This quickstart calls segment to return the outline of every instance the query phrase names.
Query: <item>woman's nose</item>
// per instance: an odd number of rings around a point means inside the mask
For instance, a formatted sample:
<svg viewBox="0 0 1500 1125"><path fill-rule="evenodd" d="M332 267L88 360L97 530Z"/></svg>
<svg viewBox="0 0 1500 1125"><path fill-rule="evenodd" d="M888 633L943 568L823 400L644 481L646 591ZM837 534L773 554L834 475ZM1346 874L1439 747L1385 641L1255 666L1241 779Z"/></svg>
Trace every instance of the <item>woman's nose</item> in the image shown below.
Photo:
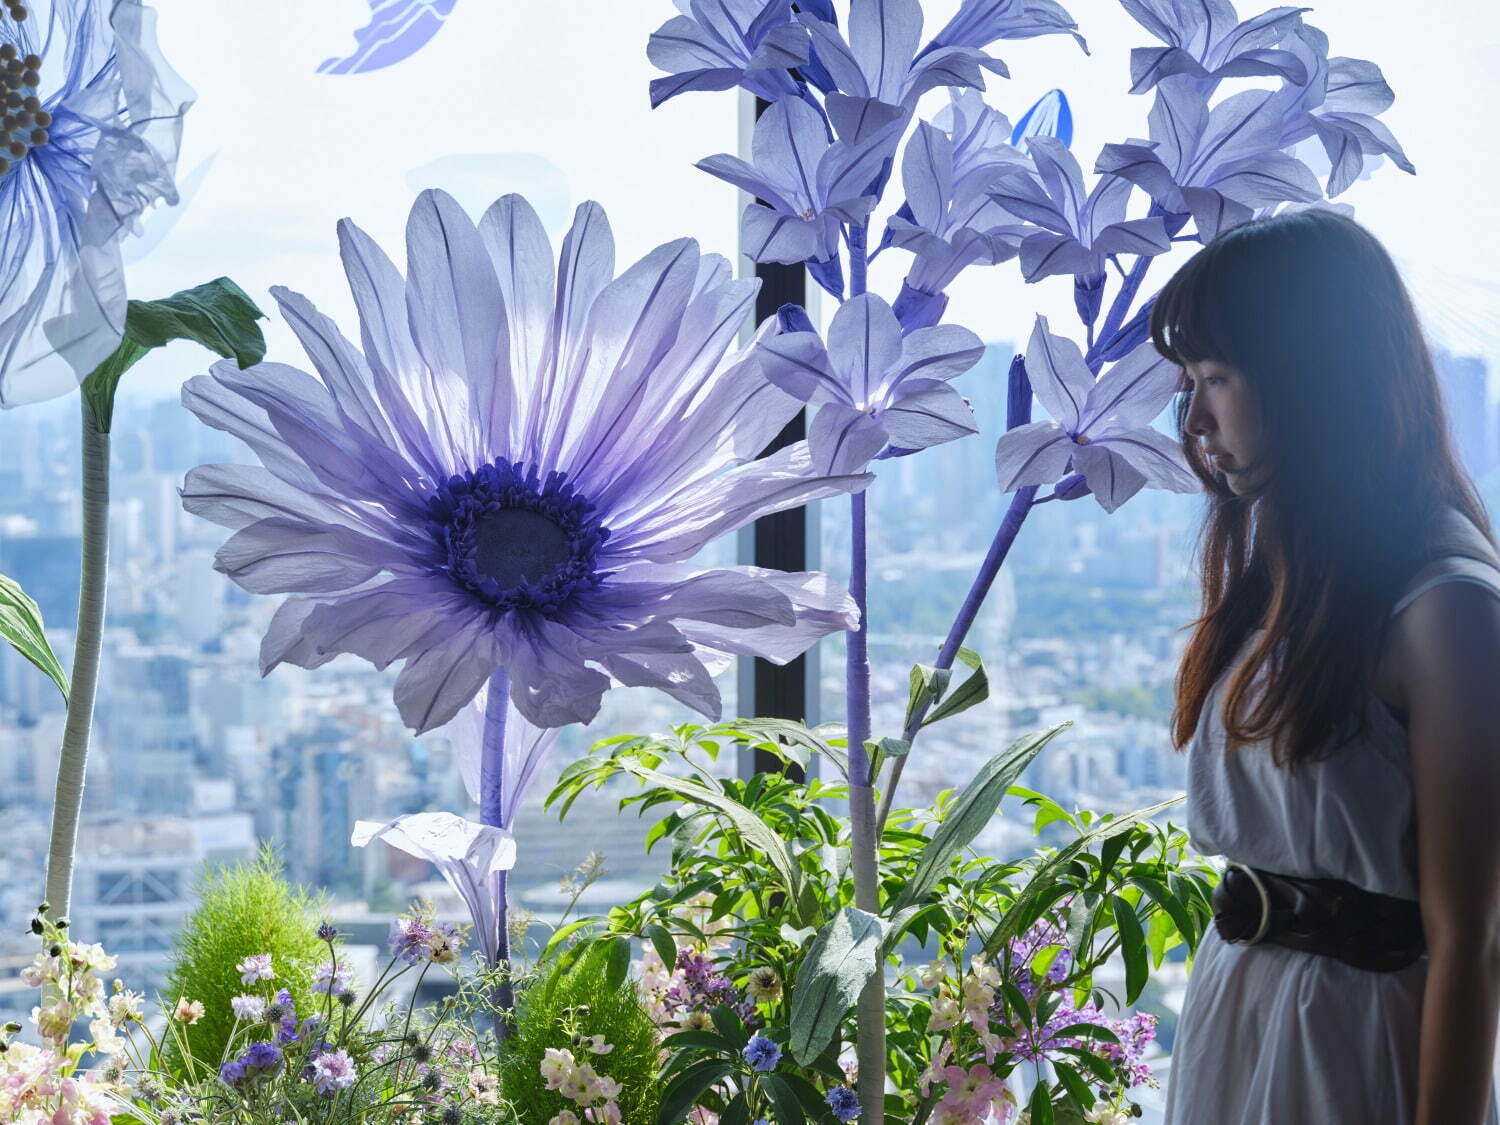
<svg viewBox="0 0 1500 1125"><path fill-rule="evenodd" d="M1196 437L1204 436L1211 431L1212 425L1209 413L1200 406L1199 401L1195 400L1191 403L1185 421L1185 428L1188 433Z"/></svg>

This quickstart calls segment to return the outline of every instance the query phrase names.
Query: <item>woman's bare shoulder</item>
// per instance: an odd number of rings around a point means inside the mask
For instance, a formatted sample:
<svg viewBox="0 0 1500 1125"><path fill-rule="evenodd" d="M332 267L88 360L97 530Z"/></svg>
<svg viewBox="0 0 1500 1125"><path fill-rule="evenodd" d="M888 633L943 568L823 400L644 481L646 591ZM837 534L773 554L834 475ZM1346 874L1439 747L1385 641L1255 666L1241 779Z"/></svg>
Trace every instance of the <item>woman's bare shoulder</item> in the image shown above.
<svg viewBox="0 0 1500 1125"><path fill-rule="evenodd" d="M1478 663L1500 690L1500 571L1488 578L1483 567L1460 572L1434 565L1425 568L1414 583L1417 588L1435 576L1445 579L1421 589L1392 621L1377 672L1376 692L1394 709L1409 716L1414 699L1433 682L1433 677L1454 666Z"/></svg>

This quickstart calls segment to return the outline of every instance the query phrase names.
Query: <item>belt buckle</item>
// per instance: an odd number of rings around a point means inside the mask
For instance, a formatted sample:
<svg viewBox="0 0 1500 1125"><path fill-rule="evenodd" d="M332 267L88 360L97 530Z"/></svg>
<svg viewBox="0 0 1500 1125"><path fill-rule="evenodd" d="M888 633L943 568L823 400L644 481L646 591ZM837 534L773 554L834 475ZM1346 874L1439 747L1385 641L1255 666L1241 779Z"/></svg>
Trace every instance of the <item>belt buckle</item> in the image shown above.
<svg viewBox="0 0 1500 1125"><path fill-rule="evenodd" d="M1227 866L1241 869L1250 877L1260 896L1262 910L1260 924L1253 936L1241 939L1226 939L1228 943L1249 945L1261 942L1270 926L1272 908L1269 893L1263 881L1253 868L1231 861Z"/></svg>

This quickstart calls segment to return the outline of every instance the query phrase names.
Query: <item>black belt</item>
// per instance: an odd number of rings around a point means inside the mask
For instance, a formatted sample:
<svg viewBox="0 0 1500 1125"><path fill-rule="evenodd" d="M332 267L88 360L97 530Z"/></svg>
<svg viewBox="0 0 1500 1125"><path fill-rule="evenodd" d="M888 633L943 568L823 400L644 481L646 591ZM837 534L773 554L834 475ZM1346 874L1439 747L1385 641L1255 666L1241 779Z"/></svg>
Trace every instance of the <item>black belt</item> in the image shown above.
<svg viewBox="0 0 1500 1125"><path fill-rule="evenodd" d="M1361 969L1380 972L1398 971L1411 965L1427 950L1418 902L1369 891L1342 880L1281 875L1231 862L1213 895L1214 924L1223 940L1235 944L1273 943L1294 949L1329 956Z"/></svg>

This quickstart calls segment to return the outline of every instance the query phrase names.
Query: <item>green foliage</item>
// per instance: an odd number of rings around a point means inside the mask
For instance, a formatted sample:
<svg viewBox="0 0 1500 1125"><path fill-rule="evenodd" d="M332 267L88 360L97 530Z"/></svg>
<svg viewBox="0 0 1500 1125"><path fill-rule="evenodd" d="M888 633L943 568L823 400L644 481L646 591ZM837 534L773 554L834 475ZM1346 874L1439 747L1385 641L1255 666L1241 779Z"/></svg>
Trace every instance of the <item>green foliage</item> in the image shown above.
<svg viewBox="0 0 1500 1125"><path fill-rule="evenodd" d="M230 1002L234 996L275 986L289 989L299 1013L321 1010L326 999L310 991L314 967L327 958L327 947L316 935L324 900L286 882L280 857L267 845L254 862L205 870L196 887L199 904L175 937L164 1000L169 1008L181 997L202 1002L206 1013L196 1023L183 1028L189 1049L197 1059L217 1065L229 1040L235 1020ZM275 979L254 989L244 985L235 964L252 954L270 953ZM183 1064L180 1051L169 1037L164 1061L173 1075L180 1075Z"/></svg>
<svg viewBox="0 0 1500 1125"><path fill-rule="evenodd" d="M617 1081L623 1089L618 1101L624 1125L655 1125L661 1094L657 1080L659 1048L655 1026L641 1002L633 982L621 981L611 987L614 942L592 943L579 958L558 957L546 974L538 977L518 996L515 1031L504 1047L501 1075L502 1098L521 1111L523 1122L545 1121L567 1108L582 1116L575 1103L546 1088L540 1069L547 1048L570 1050L579 1062L587 1062L599 1074ZM603 1055L591 1053L585 1041L598 1034L614 1049Z"/></svg>
<svg viewBox="0 0 1500 1125"><path fill-rule="evenodd" d="M36 667L50 677L66 700L69 693L68 679L45 637L41 613L37 603L26 594L17 582L0 574L0 638L7 642Z"/></svg>
<svg viewBox="0 0 1500 1125"><path fill-rule="evenodd" d="M1211 916L1212 867L1189 860L1185 831L1153 820L1182 798L1120 815L1069 809L1014 780L1067 723L1022 737L991 761L962 792L944 791L927 810L893 809L878 847L883 957L896 969L935 954L936 977L919 987L895 988L887 999L887 1071L900 1094L888 1097L887 1116L926 1122L942 1086L925 1099L917 1096L920 1076L949 1032L931 1029L939 985L950 997L962 994L973 954L998 973L996 1026L1005 1037L1040 1029L1062 1005L1135 1003L1169 950L1184 944L1193 952ZM742 990L756 972L771 972L783 988L756 1003L760 1032L786 1048L775 1076L796 1091L822 1093L842 1080L837 1060L853 1041L852 992L832 985L850 937L834 942L831 923L854 905L849 828L840 815L847 794L845 757L832 729L740 719L711 726L682 725L661 736L608 738L564 771L548 800L566 810L581 791L626 774L645 783L620 805L672 809L650 829L646 846L670 846L673 865L657 887L600 918L579 920L569 931L605 945L617 934L647 940L669 966L672 947L697 949ZM734 1051L718 1041L720 1008L714 1014L717 1034L696 1026L669 1036L666 1099L693 1086L703 1106L734 1116L744 1095ZM1076 1121L1097 1097L1124 1097L1125 1072L1092 1051L1062 1046L1050 1060L1061 1084L1043 1083L1041 1096L1059 1121ZM1007 811L1061 842L1010 862L976 854L971 845L990 818ZM804 767L817 755L834 781L797 782L778 774L719 778L704 762L751 747ZM921 668L912 677L917 706L944 698L952 682ZM1123 997L1094 985L1094 972L1116 955L1126 962ZM797 869L791 878L775 872L759 842L769 829ZM1080 1024L1073 1036L1113 1040L1109 1029ZM1013 960L1049 928L1064 935ZM1029 1002L1013 981L1034 973L1035 999ZM1048 980L1048 969L1065 954L1066 975ZM752 1107L775 1083L748 1092ZM834 1006L841 1010L832 1029L822 1017ZM811 1105L807 1120L825 1120Z"/></svg>

